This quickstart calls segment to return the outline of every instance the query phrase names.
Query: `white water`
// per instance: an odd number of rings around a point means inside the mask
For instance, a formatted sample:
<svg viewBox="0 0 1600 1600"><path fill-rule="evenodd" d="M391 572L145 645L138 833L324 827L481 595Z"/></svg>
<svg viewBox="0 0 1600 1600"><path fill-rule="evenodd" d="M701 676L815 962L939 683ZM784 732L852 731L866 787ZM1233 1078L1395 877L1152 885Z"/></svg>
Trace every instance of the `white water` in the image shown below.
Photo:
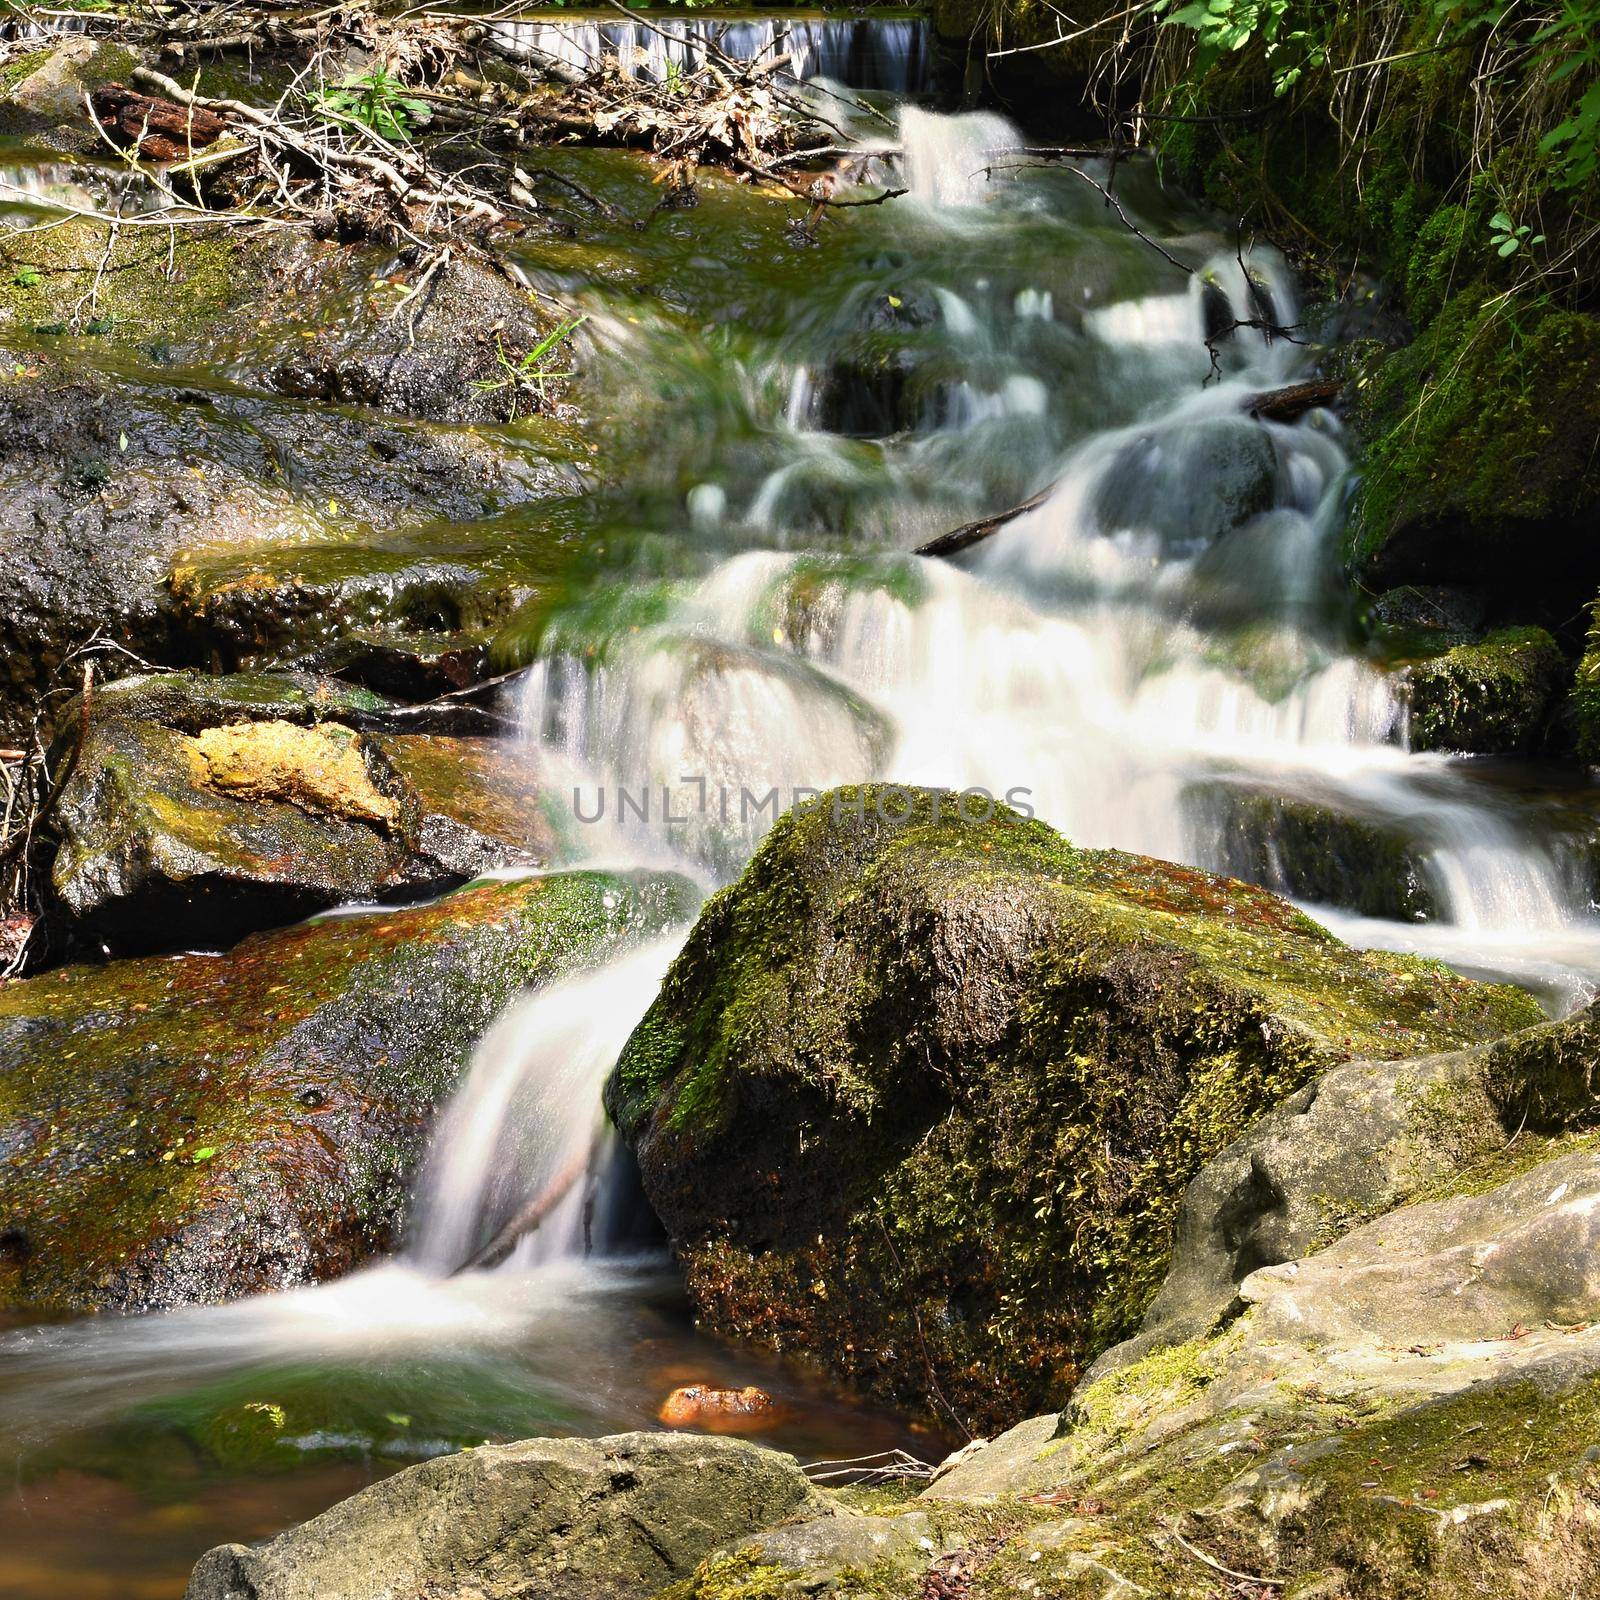
<svg viewBox="0 0 1600 1600"><path fill-rule="evenodd" d="M875 777L1017 794L1076 843L1129 849L1225 870L1207 785L1308 799L1399 830L1414 846L1440 914L1428 925L1367 925L1330 913L1363 942L1431 951L1483 969L1525 973L1538 946L1557 951L1563 1004L1585 995L1600 970L1600 940L1583 898L1526 818L1456 761L1408 752L1395 680L1349 650L1329 621L1349 462L1336 420L1318 412L1291 426L1253 421L1248 397L1305 375L1303 347L1245 326L1208 351L1205 331L1222 319L1298 321L1296 286L1277 255L1175 242L1197 265L1184 290L1097 299L1081 314L1081 338L1100 346L1102 366L1160 394L1135 424L1089 431L1066 457L1049 498L954 564L879 553L877 579L843 567L832 581L812 557L789 555L788 492L805 474L859 472L834 436L811 431L813 373L797 365L784 406L793 452L756 488L741 517L777 548L733 555L679 595L663 623L634 632L598 664L553 650L534 673L525 710L530 739L588 765L595 792L673 786L681 817L633 818L635 831L726 878L771 822L739 799ZM1041 418L1054 397L1020 361L1034 327L1056 315L1056 296L1033 286L1005 295L981 280L933 291L944 336L985 372L948 388L917 434L886 447L887 467L915 486L918 450L951 434L1003 441ZM908 107L900 116L909 203L959 246L1007 224L1006 152L1020 148L1018 133L993 115L946 117ZM721 809L682 785L692 776L726 798Z"/></svg>

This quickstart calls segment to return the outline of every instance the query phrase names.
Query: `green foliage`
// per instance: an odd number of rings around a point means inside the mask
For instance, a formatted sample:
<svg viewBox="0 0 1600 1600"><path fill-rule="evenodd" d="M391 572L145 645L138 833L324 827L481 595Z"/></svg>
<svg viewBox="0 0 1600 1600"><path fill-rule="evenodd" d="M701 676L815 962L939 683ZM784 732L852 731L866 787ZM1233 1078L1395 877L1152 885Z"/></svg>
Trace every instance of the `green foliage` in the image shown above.
<svg viewBox="0 0 1600 1600"><path fill-rule="evenodd" d="M330 119L356 122L393 143L408 142L412 135L413 124L427 121L429 113L425 102L407 95L402 83L384 68L378 67L365 74L344 78L338 85L319 94L313 102Z"/></svg>
<svg viewBox="0 0 1600 1600"><path fill-rule="evenodd" d="M1224 54L1241 50L1257 40L1271 68L1275 95L1282 95L1301 79L1307 69L1326 65L1328 41L1324 33L1296 23L1292 0L1197 0L1168 16L1166 23L1190 28L1199 36L1200 46L1194 65L1195 74L1202 75ZM1170 0L1160 0L1159 10Z"/></svg>
<svg viewBox="0 0 1600 1600"><path fill-rule="evenodd" d="M522 356L514 360L508 355L498 337L496 347L497 362L502 371L502 377L475 381L473 387L486 394L510 390L513 421L517 414L519 399L530 398L542 406L547 399L546 384L572 376L571 368L557 369L561 347L588 318L580 315L562 322Z"/></svg>
<svg viewBox="0 0 1600 1600"><path fill-rule="evenodd" d="M1525 245L1537 245L1545 242L1545 235L1541 233L1530 238L1531 227L1527 224L1516 225L1506 212L1500 210L1490 219L1491 241L1499 257L1506 258L1514 254Z"/></svg>

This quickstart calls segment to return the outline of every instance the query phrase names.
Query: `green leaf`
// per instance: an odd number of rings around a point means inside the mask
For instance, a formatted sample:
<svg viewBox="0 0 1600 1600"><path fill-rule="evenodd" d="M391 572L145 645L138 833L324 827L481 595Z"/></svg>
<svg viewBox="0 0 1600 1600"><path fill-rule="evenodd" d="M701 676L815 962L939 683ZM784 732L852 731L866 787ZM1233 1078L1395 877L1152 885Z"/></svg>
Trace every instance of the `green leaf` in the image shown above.
<svg viewBox="0 0 1600 1600"><path fill-rule="evenodd" d="M217 1153L216 1148L207 1146L195 1150L191 1158L192 1162L198 1164L212 1159Z"/></svg>

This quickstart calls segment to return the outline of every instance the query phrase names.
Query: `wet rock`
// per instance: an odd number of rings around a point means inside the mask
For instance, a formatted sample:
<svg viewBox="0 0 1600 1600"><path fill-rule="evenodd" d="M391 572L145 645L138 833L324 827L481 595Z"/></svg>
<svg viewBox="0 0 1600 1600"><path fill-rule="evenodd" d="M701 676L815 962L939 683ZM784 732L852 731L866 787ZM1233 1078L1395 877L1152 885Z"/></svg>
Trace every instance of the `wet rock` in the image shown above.
<svg viewBox="0 0 1600 1600"><path fill-rule="evenodd" d="M1546 1150L1549 1142L1600 1124L1600 1010L1592 1007L1573 1018L1532 1028L1486 1046L1403 1062L1351 1062L1289 1097L1201 1169L1186 1191L1177 1221L1170 1269L1136 1336L1107 1352L1090 1372L1091 1381L1159 1349L1211 1334L1238 1306L1239 1285L1256 1269L1299 1259L1328 1245L1355 1224L1380 1216L1437 1182L1500 1168Z"/></svg>
<svg viewBox="0 0 1600 1600"><path fill-rule="evenodd" d="M658 1420L672 1428L693 1428L710 1432L734 1432L768 1425L778 1406L773 1397L754 1385L738 1389L692 1383L673 1390L658 1411Z"/></svg>
<svg viewBox="0 0 1600 1600"><path fill-rule="evenodd" d="M1208 787L1194 797L1205 818L1202 827L1213 856L1229 873L1300 900L1340 907L1373 917L1415 922L1436 914L1437 907L1427 881L1423 854L1404 831L1343 813L1331 807L1274 794L1249 793L1227 787Z"/></svg>
<svg viewBox="0 0 1600 1600"><path fill-rule="evenodd" d="M1349 950L1273 895L1229 880L1117 852L1082 851L1003 808L962 821L954 795L880 788L840 791L780 822L736 885L711 902L608 1083L607 1106L639 1157L647 1193L673 1240L700 1316L714 1330L816 1357L908 1406L951 1408L972 1429L1022 1416L1035 1397L1064 1396L1089 1357L1132 1330L1162 1278L1181 1192L1205 1161L1285 1095L1352 1055L1407 1056L1501 1034L1538 1017L1526 996L1461 980L1428 963Z"/></svg>
<svg viewBox="0 0 1600 1600"><path fill-rule="evenodd" d="M1403 681L1409 713L1408 738L1411 749L1484 754L1524 753L1540 748L1567 671L1559 648L1549 634L1537 627L1502 630L1476 643L1460 645L1442 655L1406 668Z"/></svg>
<svg viewBox="0 0 1600 1600"><path fill-rule="evenodd" d="M157 957L70 968L0 987L0 1234L19 1242L0 1264L0 1303L62 1309L137 1309L222 1300L332 1278L397 1245L410 1180L436 1110L461 1077L477 1038L515 993L602 958L625 940L648 936L691 913L696 896L689 884L670 875L577 873L474 886L424 907L326 919L247 940L223 957Z"/></svg>
<svg viewBox="0 0 1600 1600"><path fill-rule="evenodd" d="M513 777L498 779L487 748L422 737L375 740L360 729L383 721L389 704L373 694L305 675L258 675L218 679L178 674L122 680L100 692L52 824L60 840L51 875L52 894L78 927L118 951L225 947L246 933L349 901L418 898L496 866L537 864L549 842L537 807L515 814L530 785ZM64 742L77 738L75 712L68 715Z"/></svg>
<svg viewBox="0 0 1600 1600"><path fill-rule="evenodd" d="M57 686L69 652L96 633L152 660L175 663L277 659L376 622L452 630L474 621L473 604L498 615L529 585L502 578L497 600L466 602L488 570L503 573L517 545L508 538L489 561L453 558L438 517L464 525L493 507L533 499L567 482L562 468L467 435L429 431L414 423L382 423L221 390L203 392L172 381L112 377L20 347L0 353L12 376L0 388L0 430L8 444L0 465L0 572L9 600L0 624L0 723L25 730L41 694ZM340 552L345 584L297 586L289 575L310 569L321 551ZM397 551L383 546L418 518L429 533ZM350 573L365 573L365 595L352 592ZM359 553L348 536L352 525L364 534ZM108 671L130 660L112 652Z"/></svg>
<svg viewBox="0 0 1600 1600"><path fill-rule="evenodd" d="M1407 585L1384 592L1374 600L1368 611L1368 621L1390 637L1405 641L1413 638L1427 642L1427 648L1437 649L1471 642L1481 631L1486 620L1486 608L1481 597L1465 589L1441 585Z"/></svg>
<svg viewBox="0 0 1600 1600"><path fill-rule="evenodd" d="M1276 497L1277 457L1269 432L1243 419L1228 418L1173 425L1143 436L1125 446L1106 474L1093 511L1097 523L1106 533L1126 530L1148 533L1177 548L1203 548L1246 521L1270 509Z"/></svg>
<svg viewBox="0 0 1600 1600"><path fill-rule="evenodd" d="M426 701L470 686L488 675L489 637L482 631L407 632L385 629L354 630L308 656L300 665L362 684L388 695L411 701Z"/></svg>
<svg viewBox="0 0 1600 1600"><path fill-rule="evenodd" d="M827 1507L792 1458L747 1443L671 1434L631 1434L596 1440L539 1440L477 1449L423 1464L383 1481L261 1547L221 1546L201 1558L190 1580L186 1600L370 1600L401 1594L436 1595L471 1593L478 1600L505 1600L537 1594L544 1600L647 1600L689 1575L706 1555L731 1538Z"/></svg>

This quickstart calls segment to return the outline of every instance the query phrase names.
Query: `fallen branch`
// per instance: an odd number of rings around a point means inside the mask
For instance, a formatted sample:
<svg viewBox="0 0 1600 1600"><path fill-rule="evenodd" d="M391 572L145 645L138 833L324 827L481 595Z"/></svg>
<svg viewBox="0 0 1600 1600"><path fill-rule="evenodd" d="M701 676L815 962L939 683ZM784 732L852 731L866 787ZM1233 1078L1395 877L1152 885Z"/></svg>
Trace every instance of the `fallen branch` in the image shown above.
<svg viewBox="0 0 1600 1600"><path fill-rule="evenodd" d="M1342 379L1311 380L1255 395L1247 405L1248 414L1261 420L1287 423L1297 421L1311 409L1336 404L1345 389Z"/></svg>
<svg viewBox="0 0 1600 1600"><path fill-rule="evenodd" d="M962 525L917 547L913 554L928 557L947 559L986 539L1027 512L1037 508L1048 500L1058 485L1053 482L1026 500L998 514Z"/></svg>

